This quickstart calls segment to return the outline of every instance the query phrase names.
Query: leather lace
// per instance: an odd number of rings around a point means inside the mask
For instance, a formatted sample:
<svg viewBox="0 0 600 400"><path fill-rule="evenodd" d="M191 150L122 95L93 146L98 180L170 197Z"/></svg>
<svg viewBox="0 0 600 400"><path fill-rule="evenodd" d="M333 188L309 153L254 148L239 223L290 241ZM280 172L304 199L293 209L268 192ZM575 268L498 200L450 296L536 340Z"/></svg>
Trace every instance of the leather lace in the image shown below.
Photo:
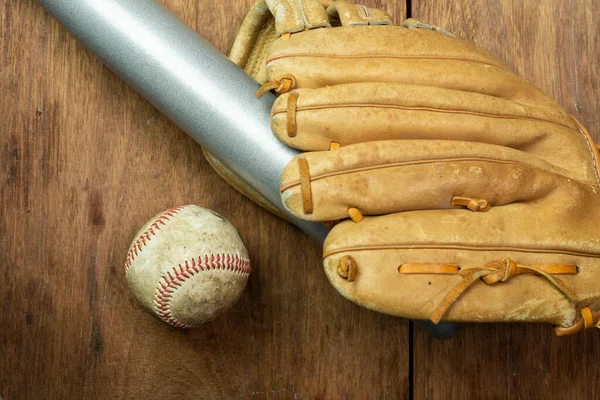
<svg viewBox="0 0 600 400"><path fill-rule="evenodd" d="M596 328L600 328L600 312L592 312L589 307L583 307L580 311L581 318L572 325L567 327L555 327L554 331L557 336L563 336L572 334L577 333L585 329Z"/></svg>
<svg viewBox="0 0 600 400"><path fill-rule="evenodd" d="M255 94L256 98L259 98L269 91L274 90L279 93L285 93L289 91L296 86L296 81L295 77L291 74L285 74L280 77L272 81L266 83L259 88Z"/></svg>
<svg viewBox="0 0 600 400"><path fill-rule="evenodd" d="M516 275L529 274L540 276L544 278L567 298L571 301L575 300L576 295L574 289L555 275L562 274L572 275L577 274L577 265L533 265L519 264L509 258L504 258L490 262L481 268L459 269L457 265L434 264L403 264L398 271L405 274L456 274L463 278L446 296L430 315L431 321L438 324L451 307L471 285L480 280L489 285L507 281Z"/></svg>

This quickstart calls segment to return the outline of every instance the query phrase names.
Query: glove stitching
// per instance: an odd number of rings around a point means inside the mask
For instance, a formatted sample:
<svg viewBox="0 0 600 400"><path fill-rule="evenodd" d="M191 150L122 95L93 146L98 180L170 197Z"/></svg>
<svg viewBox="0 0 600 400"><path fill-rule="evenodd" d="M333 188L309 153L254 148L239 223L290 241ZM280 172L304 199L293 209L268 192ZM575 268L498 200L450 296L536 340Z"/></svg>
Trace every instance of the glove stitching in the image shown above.
<svg viewBox="0 0 600 400"><path fill-rule="evenodd" d="M387 58L398 59L417 60L421 59L428 60L439 60L469 62L485 65L486 66L499 68L505 71L505 67L497 64L493 64L489 62L473 59L439 56L412 56L388 54L351 54L353 55L331 54L305 53L297 53L293 54L283 54L272 56L265 61L267 66L274 61L286 58L308 57L321 58L339 58L343 59L352 58Z"/></svg>
<svg viewBox="0 0 600 400"><path fill-rule="evenodd" d="M597 181L600 186L600 176L598 170L598 164L599 160L597 158L597 154L594 150L592 146L593 142L589 134L586 129L575 117L571 116L575 122L577 126L579 131L583 136L591 155L592 164L594 173Z"/></svg>
<svg viewBox="0 0 600 400"><path fill-rule="evenodd" d="M464 110L459 110L438 108L418 106L403 106L399 105L366 103L360 104L346 103L348 104L334 104L297 107L297 111L308 111L325 109L348 108L373 108L398 109L412 111L428 111L441 113L458 114L470 115L502 119L514 119L538 122L544 122L554 124L565 128L572 129L572 127L555 121L540 118L510 115L502 115L479 112ZM275 110L272 115L284 113L284 110Z"/></svg>
<svg viewBox="0 0 600 400"><path fill-rule="evenodd" d="M425 249L430 250L453 250L482 251L489 252L493 251L516 252L565 255L585 257L596 258L600 258L600 253L587 252L583 251L576 251L561 249L547 249L537 248L515 247L508 246L504 247L465 245L422 244L409 244L405 245L399 244L387 244L383 245L358 246L347 247L331 250L323 253L323 260L338 253L347 252L386 250L421 250Z"/></svg>
<svg viewBox="0 0 600 400"><path fill-rule="evenodd" d="M449 159L441 159L421 160L373 165L348 169L325 173L312 175L310 178L312 182L334 176L348 174L363 172L373 170L377 170L385 168L391 168L407 166L430 164L462 162L486 162L498 164L503 164L514 165L544 172L550 174L564 176L542 168L515 161L493 159L487 158L453 158ZM282 185L281 184L280 192L284 191L300 185L300 181L293 181ZM592 186L597 187L599 186L593 183L584 182L570 178L567 178L575 182Z"/></svg>

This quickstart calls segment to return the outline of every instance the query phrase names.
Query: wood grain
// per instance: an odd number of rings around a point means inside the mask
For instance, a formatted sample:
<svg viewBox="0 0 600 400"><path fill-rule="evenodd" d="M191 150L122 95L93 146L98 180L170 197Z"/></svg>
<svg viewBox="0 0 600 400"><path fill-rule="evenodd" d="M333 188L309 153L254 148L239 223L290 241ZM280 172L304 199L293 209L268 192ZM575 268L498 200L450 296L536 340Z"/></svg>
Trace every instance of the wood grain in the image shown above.
<svg viewBox="0 0 600 400"><path fill-rule="evenodd" d="M464 399L469 398L488 399L595 399L600 397L600 368L597 361L600 357L600 337L596 330L564 338L555 337L548 326L517 324L504 325L498 324L481 325L465 324L459 336L444 342L432 340L425 332L416 328L412 345L414 349L414 377L413 386L415 399ZM600 142L600 85L600 28L597 22L600 17L600 2L596 0L570 1L516 1L494 0L483 2L476 0L413 0L412 13L414 17L445 28L464 39L473 42L506 62L513 70L533 83L555 99L586 126L597 142Z"/></svg>
<svg viewBox="0 0 600 400"><path fill-rule="evenodd" d="M412 398L599 398L598 332L557 339L546 325L465 325L457 338L440 342L402 320L371 312L344 301L329 285L320 267L320 249L298 230L266 212L233 190L213 172L201 154L200 147L106 68L33 1L0 1L0 396L5 399L114 398L182 399L277 398ZM600 142L599 86L600 64L599 0L566 1L496 0L412 0L412 16L439 25L495 54L558 101L583 122ZM129 295L123 269L126 252L137 229L154 214L176 204L194 203L220 212L238 228L254 264L248 287L234 309L201 329L180 332L146 315ZM253 0L214 1L166 0L161 2L223 52L230 48L238 26ZM366 1L369 6L386 8L397 24L403 20L407 10L403 0Z"/></svg>
<svg viewBox="0 0 600 400"><path fill-rule="evenodd" d="M320 248L296 228L272 216L233 190L214 173L202 156L200 147L105 67L33 1L0 1L0 396L5 399L134 398L162 399L173 398L361 398L367 384L374 397L404 398L408 397L408 322L367 311L345 301L330 286L321 268ZM181 332L162 323L142 311L129 294L123 268L126 252L137 229L157 212L187 202L216 210L237 226L253 260L253 272L243 297L229 313L200 329ZM209 1L167 0L162 3L221 50L227 51L252 0L217 2ZM403 13L403 3L388 2L384 5L399 18Z"/></svg>

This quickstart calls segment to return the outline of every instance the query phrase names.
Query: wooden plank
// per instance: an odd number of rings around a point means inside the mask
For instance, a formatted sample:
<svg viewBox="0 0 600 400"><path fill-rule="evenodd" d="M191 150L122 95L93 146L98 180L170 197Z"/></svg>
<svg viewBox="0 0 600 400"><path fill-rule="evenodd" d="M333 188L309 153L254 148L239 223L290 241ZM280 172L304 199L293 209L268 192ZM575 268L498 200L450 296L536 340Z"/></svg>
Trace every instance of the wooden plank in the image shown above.
<svg viewBox="0 0 600 400"><path fill-rule="evenodd" d="M472 0L413 0L412 16L425 22L443 27L465 40L473 42L505 61L519 74L532 82L554 98L585 125L596 140L600 141L599 95L600 55L600 29L597 22L600 15L600 5L597 0L566 1L492 0L484 2ZM525 399L551 398L556 399L571 399L598 398L600 394L600 368L597 361L600 356L600 338L596 330L564 338L555 338L549 326L518 324L504 325L498 324L482 325L466 324L458 336L445 342L435 341L417 327L414 333L414 399L456 398Z"/></svg>
<svg viewBox="0 0 600 400"><path fill-rule="evenodd" d="M329 285L320 267L320 248L297 229L272 216L233 190L212 171L195 143L106 68L33 1L0 1L0 373L0 396L5 399L82 398L360 398L366 386L374 398L406 398L409 390L408 322L364 310L342 299ZM168 327L142 311L128 293L123 267L126 251L136 230L156 212L182 203L194 203L216 210L228 218L239 230L255 266L244 295L231 312L200 329L181 331ZM224 52L228 49L251 0L215 1L164 0L165 5ZM388 1L383 4L399 21L404 14L403 1Z"/></svg>

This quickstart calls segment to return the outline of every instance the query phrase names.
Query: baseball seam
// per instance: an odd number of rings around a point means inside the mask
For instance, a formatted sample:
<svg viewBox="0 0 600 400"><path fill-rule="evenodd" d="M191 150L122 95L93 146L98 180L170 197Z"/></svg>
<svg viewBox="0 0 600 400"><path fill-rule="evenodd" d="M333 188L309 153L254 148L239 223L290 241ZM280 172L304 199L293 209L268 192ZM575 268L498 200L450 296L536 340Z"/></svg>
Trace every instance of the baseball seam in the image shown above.
<svg viewBox="0 0 600 400"><path fill-rule="evenodd" d="M128 252L125 264L125 273L127 274L132 263L139 254L151 239L167 222L186 207L185 205L180 205L182 206L175 207L166 211L161 215L145 230L131 247Z"/></svg>
<svg viewBox="0 0 600 400"><path fill-rule="evenodd" d="M164 273L158 283L154 301L155 311L160 318L171 325L180 328L188 328L196 326L181 323L174 318L171 311L171 300L178 289L186 281L201 272L213 270L224 270L247 275L251 272L251 265L250 261L236 254L213 254L209 255L201 256L196 259L187 260L171 270Z"/></svg>

